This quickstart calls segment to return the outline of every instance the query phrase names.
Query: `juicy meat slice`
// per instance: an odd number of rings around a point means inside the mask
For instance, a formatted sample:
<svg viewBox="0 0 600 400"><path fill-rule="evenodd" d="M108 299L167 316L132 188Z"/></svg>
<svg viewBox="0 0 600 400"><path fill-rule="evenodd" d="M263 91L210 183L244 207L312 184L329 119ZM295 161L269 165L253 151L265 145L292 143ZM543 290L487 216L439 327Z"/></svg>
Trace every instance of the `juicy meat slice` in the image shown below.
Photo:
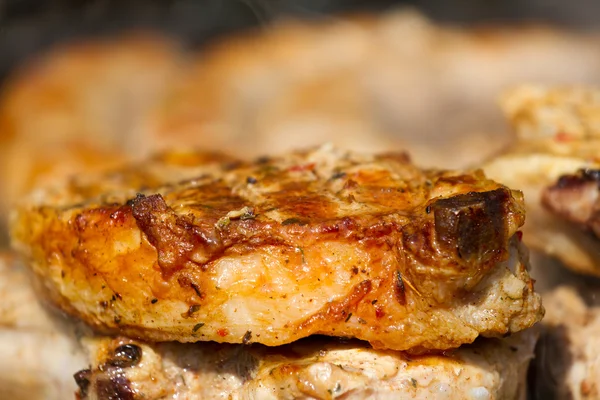
<svg viewBox="0 0 600 400"><path fill-rule="evenodd" d="M403 154L359 155L325 147L252 162L213 162L217 157L171 155L96 180L89 178L37 194L28 205L23 205L13 217L12 234L15 246L30 258L35 273L43 280L47 296L63 309L101 331L156 341L208 341L281 345L314 334L355 337L369 341L374 347L416 351L453 349L480 336L501 336L529 327L539 320L544 312L527 272L527 259L514 236L524 219L520 194L485 178L481 172L419 171Z"/></svg>
<svg viewBox="0 0 600 400"><path fill-rule="evenodd" d="M335 399L428 399L432 398L457 399L525 399L527 366L533 355L537 332L530 330L506 339L482 339L447 354L412 357L402 352L374 350L363 342L353 341L345 342L315 337L284 346L273 348L257 345L248 346L207 343L189 344L169 343L149 344L124 338L101 338L85 341L90 354L91 368L77 372L75 377L80 387L80 398L87 400L99 400L115 398L133 400L152 400L165 399L196 400L229 399L233 400L310 399L326 400Z"/></svg>
<svg viewBox="0 0 600 400"><path fill-rule="evenodd" d="M549 210L563 218L593 232L598 237L600 237L600 170L592 169L581 169L574 174L565 175L561 176L555 184L546 188L542 194L542 202Z"/></svg>

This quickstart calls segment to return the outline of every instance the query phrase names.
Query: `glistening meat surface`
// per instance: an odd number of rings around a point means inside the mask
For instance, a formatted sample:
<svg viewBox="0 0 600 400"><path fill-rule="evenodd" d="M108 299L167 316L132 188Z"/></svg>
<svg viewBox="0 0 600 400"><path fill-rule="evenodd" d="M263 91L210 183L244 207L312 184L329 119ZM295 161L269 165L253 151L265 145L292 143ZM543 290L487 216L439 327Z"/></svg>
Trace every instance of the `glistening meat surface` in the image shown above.
<svg viewBox="0 0 600 400"><path fill-rule="evenodd" d="M358 155L326 147L248 162L216 162L216 157L172 154L95 180L89 177L38 193L11 218L14 245L30 258L35 273L43 281L47 296L63 309L101 331L156 341L208 341L281 345L314 334L354 337L369 341L374 347L415 351L453 349L480 336L502 336L529 327L539 320L544 313L527 272L527 260L516 234L524 219L521 195L485 178L481 172L422 171L411 164L404 154Z"/></svg>

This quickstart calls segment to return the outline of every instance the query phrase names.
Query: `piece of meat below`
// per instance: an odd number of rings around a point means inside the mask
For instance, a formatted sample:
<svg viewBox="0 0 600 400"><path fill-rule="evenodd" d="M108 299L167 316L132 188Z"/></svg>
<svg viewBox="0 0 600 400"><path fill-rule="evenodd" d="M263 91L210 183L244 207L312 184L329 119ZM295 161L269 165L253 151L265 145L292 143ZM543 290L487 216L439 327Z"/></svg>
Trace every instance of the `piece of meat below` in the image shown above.
<svg viewBox="0 0 600 400"><path fill-rule="evenodd" d="M365 342L336 340L324 337L312 338L278 348L208 343L188 344L171 343L149 344L123 338L95 337L71 334L78 329L74 321L68 321L38 303L35 289L30 285L25 272L12 256L3 254L0 259L0 398L15 400L74 400L78 383L81 398L102 400L115 399L208 399L356 399L419 399L435 397L449 399L522 399L525 392L524 376L531 358L537 334L535 330L529 330L505 339L481 339L461 349L436 356L411 356L400 352L372 350Z"/></svg>
<svg viewBox="0 0 600 400"><path fill-rule="evenodd" d="M366 343L357 341L341 341L324 337L313 337L280 347L272 348L254 344L249 346L208 343L185 344L175 343L148 344L124 338L95 338L84 341L90 354L91 368L75 373L82 399L91 400L119 399L140 400L176 399L180 400L211 399L249 400L292 399L346 400L383 399L439 399L506 400L525 399L526 385L525 378L528 365L532 357L537 335L536 329L525 331L505 339L479 339L475 343L443 355L411 356L401 352L373 350Z"/></svg>
<svg viewBox="0 0 600 400"><path fill-rule="evenodd" d="M585 230L592 232L598 237L600 237L600 170L594 169L580 169L574 174L562 175L555 184L546 188L542 193L542 203L551 211L557 215L579 226Z"/></svg>
<svg viewBox="0 0 600 400"><path fill-rule="evenodd" d="M596 400L600 398L600 309L598 305L588 306L576 289L569 286L561 286L543 296L547 311L547 315L544 320L542 332L536 353L536 359L534 363L535 378L531 388L534 400L564 399L583 400Z"/></svg>
<svg viewBox="0 0 600 400"><path fill-rule="evenodd" d="M29 204L25 201L13 218L12 233L15 246L28 257L49 298L63 309L102 332L155 341L254 343L278 346L315 334L360 338L376 347L417 352L448 349L472 342L479 336L498 337L527 328L542 318L543 309L527 271L528 260L516 234L524 219L521 195L484 177L483 173L419 170L402 154L360 155L325 147L247 162L214 162L217 157L170 155L95 180L87 176L61 187L35 193Z"/></svg>
<svg viewBox="0 0 600 400"><path fill-rule="evenodd" d="M31 286L25 269L16 259L14 255L0 252L0 399L21 400L58 400L73 399L77 387L71 376L74 370L85 368L87 362L85 354L75 337L75 327L60 316L49 312L38 303L35 292Z"/></svg>

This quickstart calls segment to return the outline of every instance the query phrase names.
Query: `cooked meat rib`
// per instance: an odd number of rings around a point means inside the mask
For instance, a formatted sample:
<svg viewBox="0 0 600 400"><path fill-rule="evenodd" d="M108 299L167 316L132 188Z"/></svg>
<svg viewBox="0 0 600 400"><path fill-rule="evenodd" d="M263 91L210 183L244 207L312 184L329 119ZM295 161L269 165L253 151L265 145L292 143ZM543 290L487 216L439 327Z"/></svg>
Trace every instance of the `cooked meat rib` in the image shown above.
<svg viewBox="0 0 600 400"><path fill-rule="evenodd" d="M592 232L600 238L600 170L581 169L575 174L561 176L555 184L545 189L542 194L542 203L550 210L561 217L578 225Z"/></svg>
<svg viewBox="0 0 600 400"><path fill-rule="evenodd" d="M527 259L515 234L524 221L520 194L486 179L481 172L467 173L418 170L402 154L360 155L324 148L248 163L230 162L197 166L192 156L171 156L99 179L71 183L60 189L37 193L30 204L20 208L12 220L14 245L30 258L36 275L43 281L49 298L70 314L75 315L101 331L158 341L212 341L233 343L254 342L276 347L313 334L355 337L369 341L374 347L416 351L450 349L472 341L479 335L497 337L529 327L539 320L544 312L527 272Z"/></svg>
<svg viewBox="0 0 600 400"><path fill-rule="evenodd" d="M486 399L509 400L525 398L525 377L538 332L529 330L507 339L483 339L444 355L411 357L401 352L373 350L362 342L339 342L331 339L311 338L281 347L271 348L258 345L188 344L166 343L150 345L124 338L101 338L87 341L92 367L75 374L83 400L107 399L152 400L165 399L196 400L229 399L233 400L310 399L326 400L337 399L355 400L364 399L428 399L433 398L482 400Z"/></svg>

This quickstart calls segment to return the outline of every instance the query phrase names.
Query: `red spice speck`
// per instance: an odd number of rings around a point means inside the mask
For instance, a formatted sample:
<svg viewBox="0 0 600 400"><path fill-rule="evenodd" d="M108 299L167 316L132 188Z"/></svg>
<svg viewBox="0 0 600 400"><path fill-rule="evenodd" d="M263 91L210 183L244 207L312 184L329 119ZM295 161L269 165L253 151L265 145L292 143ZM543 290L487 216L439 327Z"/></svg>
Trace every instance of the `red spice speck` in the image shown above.
<svg viewBox="0 0 600 400"><path fill-rule="evenodd" d="M217 334L221 337L224 337L228 335L228 330L225 328L221 328L217 330Z"/></svg>
<svg viewBox="0 0 600 400"><path fill-rule="evenodd" d="M558 142L567 142L572 140L573 139L572 136L566 133L561 131L562 132L558 132L555 136L555 140Z"/></svg>
<svg viewBox="0 0 600 400"><path fill-rule="evenodd" d="M311 164L297 165L293 166L289 168L289 171L293 172L297 172L313 170L315 168L315 164L313 163L309 163Z"/></svg>
<svg viewBox="0 0 600 400"><path fill-rule="evenodd" d="M375 312L376 318L382 318L385 314L385 313L382 308L382 307L377 306Z"/></svg>

